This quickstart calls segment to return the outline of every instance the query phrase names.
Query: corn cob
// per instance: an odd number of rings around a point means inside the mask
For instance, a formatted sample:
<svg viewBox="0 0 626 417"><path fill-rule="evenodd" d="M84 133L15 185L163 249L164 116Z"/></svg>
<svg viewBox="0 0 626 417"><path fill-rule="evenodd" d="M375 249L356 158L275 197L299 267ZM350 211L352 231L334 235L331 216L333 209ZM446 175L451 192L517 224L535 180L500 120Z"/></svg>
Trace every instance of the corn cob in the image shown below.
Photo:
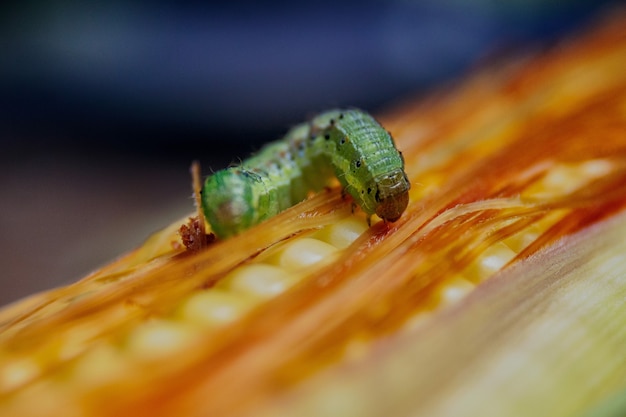
<svg viewBox="0 0 626 417"><path fill-rule="evenodd" d="M367 226L364 214L352 211L338 187L318 194L241 235L213 243L197 252L185 251L176 232L183 218L149 238L140 248L71 285L31 296L0 311L0 414L21 416L176 415L477 415L598 415L626 391L626 136L626 14L619 11L587 33L542 55L517 59L477 72L450 90L397 107L380 117L403 153L412 185L408 210L398 223Z"/></svg>

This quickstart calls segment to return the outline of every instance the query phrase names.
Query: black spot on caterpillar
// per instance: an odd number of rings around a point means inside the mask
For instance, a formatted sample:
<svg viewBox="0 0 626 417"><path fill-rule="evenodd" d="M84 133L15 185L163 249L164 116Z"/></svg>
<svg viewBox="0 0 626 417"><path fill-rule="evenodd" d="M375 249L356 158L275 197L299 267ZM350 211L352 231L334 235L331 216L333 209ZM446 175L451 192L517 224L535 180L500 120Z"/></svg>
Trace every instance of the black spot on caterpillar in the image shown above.
<svg viewBox="0 0 626 417"><path fill-rule="evenodd" d="M202 210L214 233L221 238L235 235L273 216L305 199L309 190L318 191L328 184L334 174L345 190L370 218L374 213L385 221L393 222L398 220L407 207L410 184L404 170L404 162L389 133L370 115L360 110L331 110L319 115L308 122L293 127L283 139L267 144L257 153L237 166L224 169L209 176L204 183L201 195Z"/></svg>

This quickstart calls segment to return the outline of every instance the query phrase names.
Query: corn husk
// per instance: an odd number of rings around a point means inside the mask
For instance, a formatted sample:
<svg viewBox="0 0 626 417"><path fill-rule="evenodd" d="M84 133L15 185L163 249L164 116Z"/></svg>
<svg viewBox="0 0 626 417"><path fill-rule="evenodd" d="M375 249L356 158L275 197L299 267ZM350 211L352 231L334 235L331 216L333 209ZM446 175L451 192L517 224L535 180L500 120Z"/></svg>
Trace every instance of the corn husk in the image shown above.
<svg viewBox="0 0 626 417"><path fill-rule="evenodd" d="M472 74L447 90L399 106L379 116L402 150L412 187L408 210L396 224L376 223L345 245L334 245L327 256L302 268L288 268L283 262L292 242L331 241L329 229L345 221L365 221L336 188L323 192L239 236L214 243L196 253L184 249L176 232L183 218L148 239L143 246L72 285L33 296L0 310L0 413L8 415L152 415L325 415L528 416L608 415L622 412L626 387L626 70L626 14L618 10L588 31L544 53L515 58ZM226 325L195 325L183 311L191 298L213 291L237 300L248 309ZM285 279L280 291L253 295L241 292L237 272L260 263ZM449 289L463 288L463 297L448 297Z"/></svg>

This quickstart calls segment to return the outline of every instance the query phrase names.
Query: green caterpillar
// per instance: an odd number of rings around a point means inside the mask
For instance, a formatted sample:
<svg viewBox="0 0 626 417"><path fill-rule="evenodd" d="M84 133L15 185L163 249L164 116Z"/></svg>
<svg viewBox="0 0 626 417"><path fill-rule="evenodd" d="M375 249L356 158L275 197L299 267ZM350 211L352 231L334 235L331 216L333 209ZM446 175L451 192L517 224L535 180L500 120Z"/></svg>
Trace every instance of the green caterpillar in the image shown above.
<svg viewBox="0 0 626 417"><path fill-rule="evenodd" d="M237 166L227 168L217 172L207 178L202 188L201 199L202 210L214 233L221 238L235 235L259 223L304 200L308 191L320 191L335 175L345 190L368 216L368 221L374 213L385 221L393 222L398 220L408 205L408 193L410 186L404 167L404 162L389 133L370 115L360 110L331 110L291 129L283 139L267 144L256 154Z"/></svg>

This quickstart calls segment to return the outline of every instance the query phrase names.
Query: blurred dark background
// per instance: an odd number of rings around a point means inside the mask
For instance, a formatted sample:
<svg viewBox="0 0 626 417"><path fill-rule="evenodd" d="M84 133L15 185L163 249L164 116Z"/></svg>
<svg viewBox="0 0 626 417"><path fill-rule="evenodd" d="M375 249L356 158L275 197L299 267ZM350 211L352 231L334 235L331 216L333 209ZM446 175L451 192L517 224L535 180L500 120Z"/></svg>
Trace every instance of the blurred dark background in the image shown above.
<svg viewBox="0 0 626 417"><path fill-rule="evenodd" d="M542 47L585 25L617 2L597 0L517 0L505 2L482 0L372 1L283 1L265 2L232 0L227 3L154 1L112 1L5 2L0 7L0 225L1 305L38 290L69 283L136 246L152 232L193 211L188 170L191 160L199 159L206 173L247 155L263 143L280 137L288 127L319 111L336 106L356 106L374 112L460 76L483 57L530 47Z"/></svg>

